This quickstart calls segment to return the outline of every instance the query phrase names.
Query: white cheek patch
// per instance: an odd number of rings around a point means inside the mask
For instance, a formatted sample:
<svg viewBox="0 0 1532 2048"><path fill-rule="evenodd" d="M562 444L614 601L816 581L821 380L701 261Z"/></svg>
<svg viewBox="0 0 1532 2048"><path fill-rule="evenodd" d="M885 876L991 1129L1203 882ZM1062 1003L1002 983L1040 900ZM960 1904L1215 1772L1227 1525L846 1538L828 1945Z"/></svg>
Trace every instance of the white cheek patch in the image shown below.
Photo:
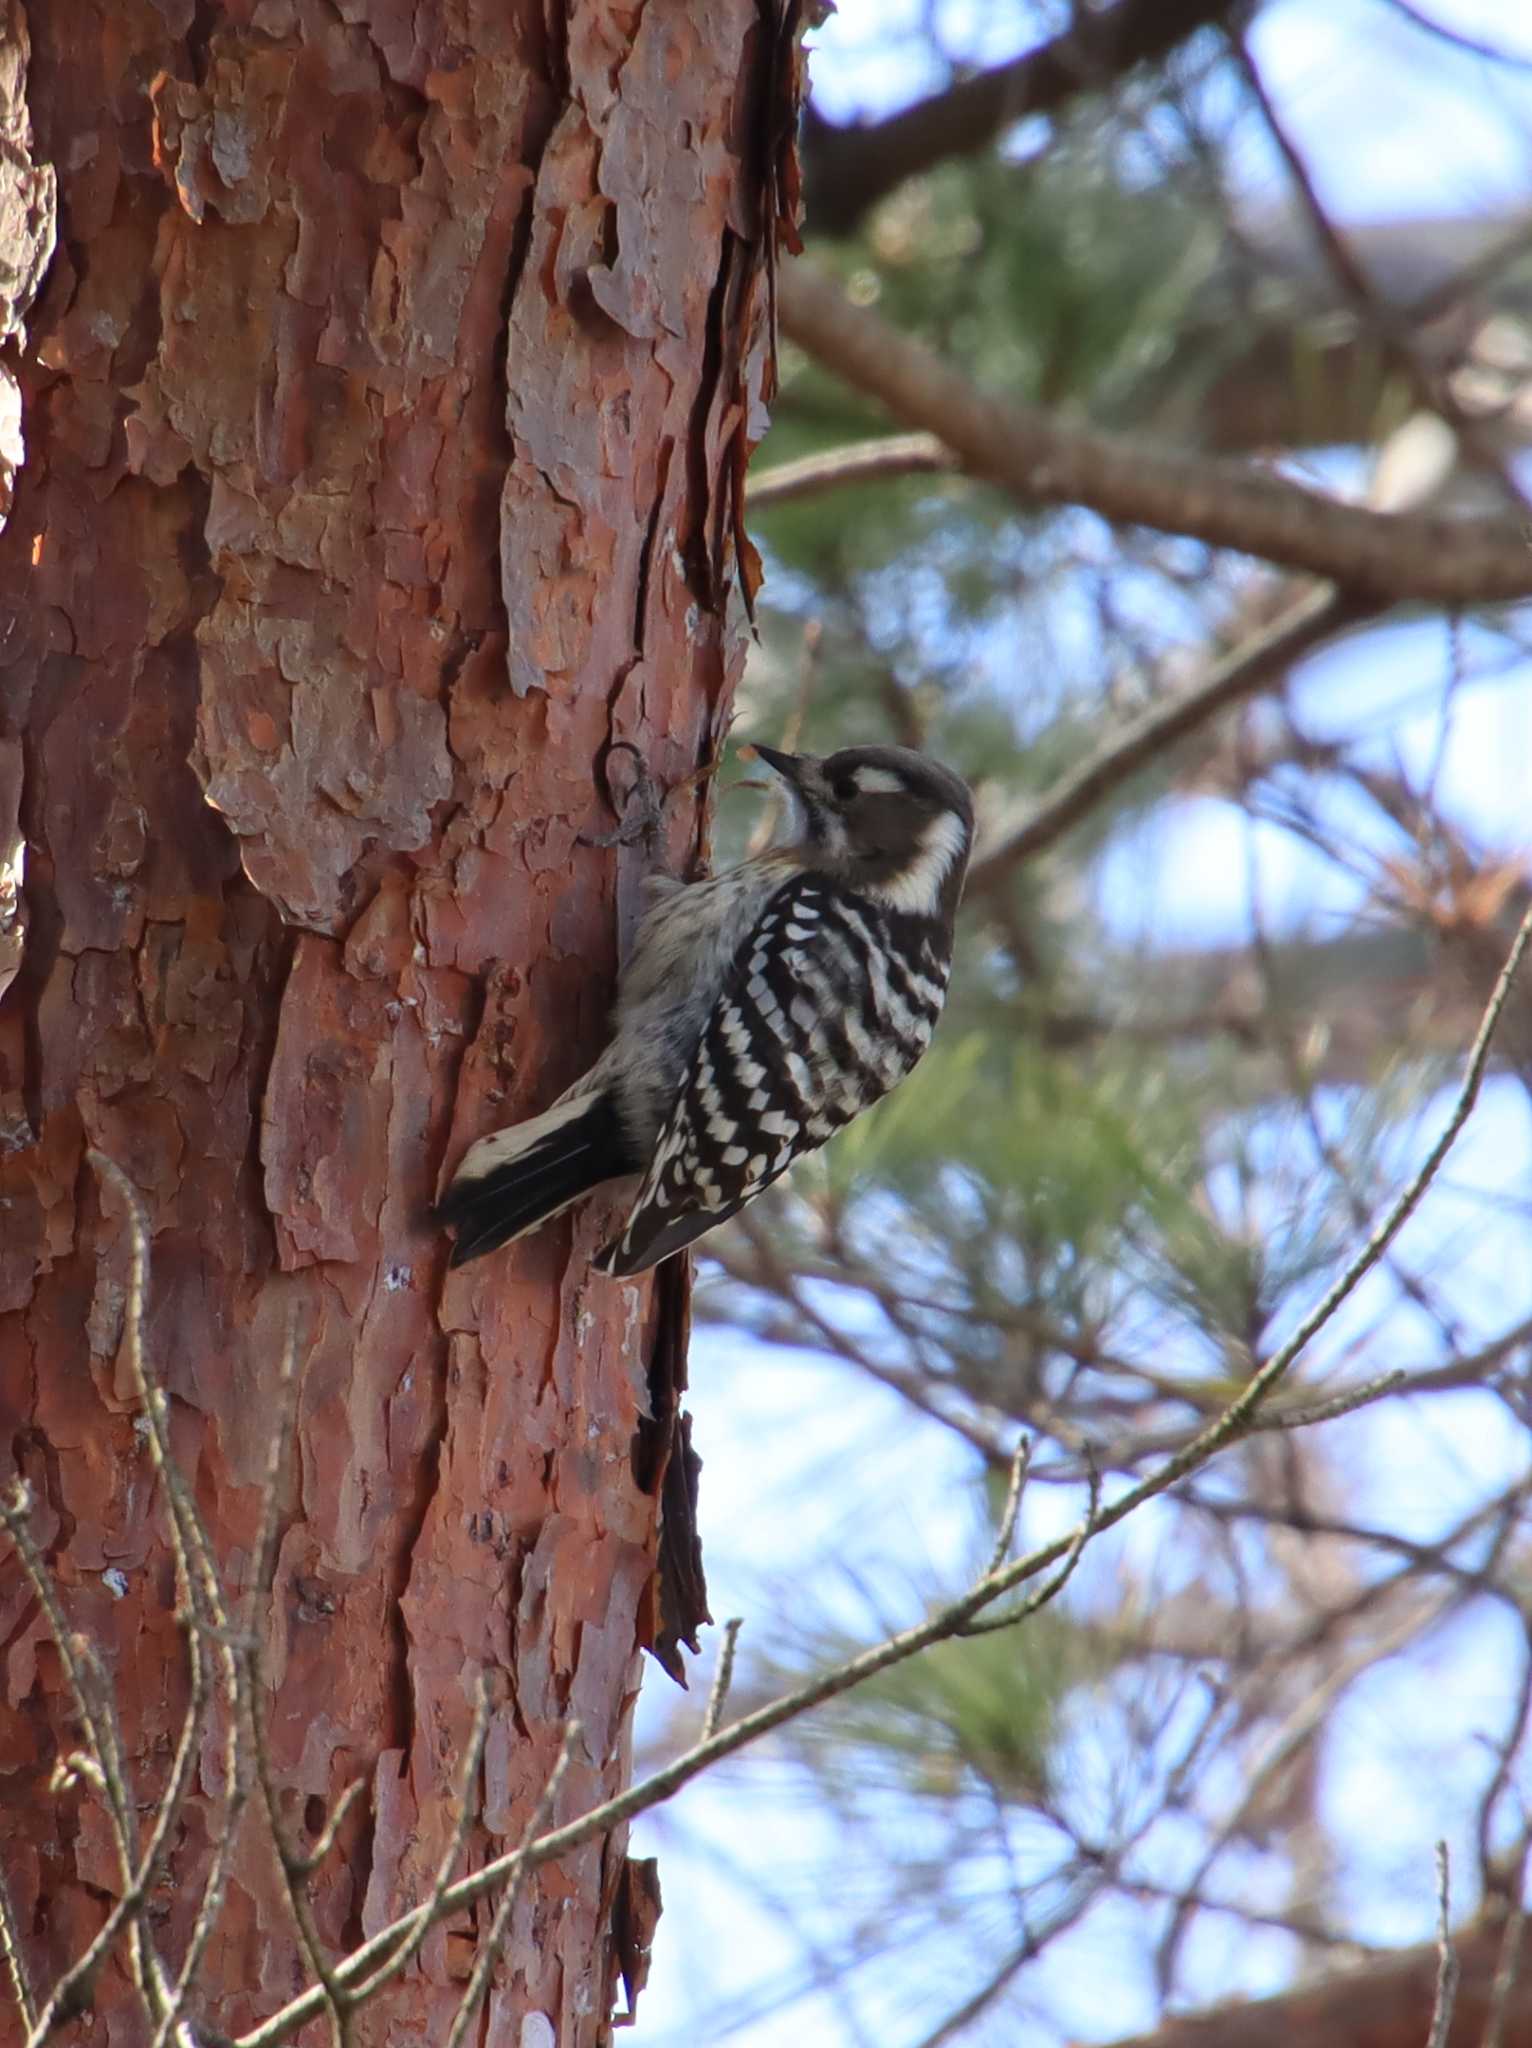
<svg viewBox="0 0 1532 2048"><path fill-rule="evenodd" d="M873 767L864 766L855 770L851 778L860 793L865 794L904 794L907 787L902 777L894 772Z"/></svg>
<svg viewBox="0 0 1532 2048"><path fill-rule="evenodd" d="M913 860L900 874L866 891L868 895L895 911L920 916L935 915L944 883L954 864L966 854L969 833L962 819L951 811L942 813L924 830Z"/></svg>

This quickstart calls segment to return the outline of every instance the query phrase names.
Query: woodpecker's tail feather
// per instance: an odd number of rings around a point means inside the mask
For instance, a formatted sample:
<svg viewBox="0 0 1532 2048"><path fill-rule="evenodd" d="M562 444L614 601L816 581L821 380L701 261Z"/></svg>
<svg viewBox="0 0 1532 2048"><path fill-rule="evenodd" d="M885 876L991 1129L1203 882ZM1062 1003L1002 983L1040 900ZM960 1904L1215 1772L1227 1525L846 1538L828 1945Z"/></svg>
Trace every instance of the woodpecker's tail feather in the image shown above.
<svg viewBox="0 0 1532 2048"><path fill-rule="evenodd" d="M456 1268L521 1236L559 1214L591 1189L611 1178L635 1171L611 1099L604 1094L560 1103L541 1116L492 1134L471 1147L436 1210L438 1220L455 1228L457 1238L448 1264Z"/></svg>

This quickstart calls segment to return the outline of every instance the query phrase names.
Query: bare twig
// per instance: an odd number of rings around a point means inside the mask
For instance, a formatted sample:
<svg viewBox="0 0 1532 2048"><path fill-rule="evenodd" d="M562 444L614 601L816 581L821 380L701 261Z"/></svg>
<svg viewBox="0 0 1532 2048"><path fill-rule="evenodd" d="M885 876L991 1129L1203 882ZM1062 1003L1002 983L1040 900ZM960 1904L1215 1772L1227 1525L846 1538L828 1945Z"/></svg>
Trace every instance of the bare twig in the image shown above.
<svg viewBox="0 0 1532 2048"><path fill-rule="evenodd" d="M1033 1439L1024 1436L1018 1444L1009 1472L1006 1495L988 1568L992 1572L1000 1567L1009 1553L1014 1538L1033 1449Z"/></svg>
<svg viewBox="0 0 1532 2048"><path fill-rule="evenodd" d="M314 1843L312 1849L303 1856L294 1858L295 1868L305 1877L310 1877L319 1869L332 1850L340 1829L356 1801L367 1790L367 1779L359 1777L350 1781L343 1789Z"/></svg>
<svg viewBox="0 0 1532 2048"><path fill-rule="evenodd" d="M780 273L779 302L784 332L859 389L881 401L898 420L936 434L974 475L993 481L1026 505L1078 503L1117 523L1138 524L1252 554L1328 580L1370 604L1407 598L1445 604L1495 603L1532 595L1532 555L1519 524L1503 518L1449 518L1421 513L1387 515L1343 502L1261 469L1113 437L976 387L970 377L865 308L854 306L831 280L800 261Z"/></svg>
<svg viewBox="0 0 1532 2048"><path fill-rule="evenodd" d="M132 1796L124 1780L114 1728L78 1654L83 1647L66 1620L50 1570L32 1538L29 1522L32 1506L31 1489L20 1478L0 1493L0 1514L47 1621L92 1758L99 1771L124 1884L130 1883L137 1854Z"/></svg>
<svg viewBox="0 0 1532 2048"><path fill-rule="evenodd" d="M102 1798L112 1826L121 1886L119 1897L83 1954L65 1971L30 2024L28 2042L42 2042L70 2012L77 1993L87 1983L127 1921L133 1925L133 1979L151 2024L162 2010L161 1967L149 1935L144 1912L152 1869L146 1869L138 1855L135 1797L126 1772L108 1690L100 1682L99 1667L87 1643L68 1627L50 1570L33 1540L28 1523L32 1502L25 1482L18 1480L0 1496L0 1513L49 1626L87 1742L86 1774Z"/></svg>
<svg viewBox="0 0 1532 2048"><path fill-rule="evenodd" d="M1097 1872L1085 1881L1072 1886L1055 1910L1038 1926L1028 1929L1019 1943L1014 1945L987 1979L919 2041L916 2048L944 2048L946 2044L959 2038L1005 1991L1019 1971L1059 1934L1078 1921L1099 1894L1101 1879Z"/></svg>
<svg viewBox="0 0 1532 2048"><path fill-rule="evenodd" d="M1489 2012L1480 2048L1502 2048L1510 2005L1520 1971L1527 1910L1519 1886L1524 1874L1524 1854L1517 1871L1518 1883L1506 1923L1491 1989Z"/></svg>
<svg viewBox="0 0 1532 2048"><path fill-rule="evenodd" d="M316 1858L291 1846L282 1816L280 1790L272 1765L266 1727L265 1684L259 1649L259 1622L274 1587L282 1483L286 1472L295 1420L297 1335L295 1306L290 1305L276 1389L277 1420L271 1437L245 1625L238 1651L242 1676L241 1699L250 1760L265 1809L268 1831L302 1949L323 1998L335 2048L348 2048L353 1997L337 1980L314 1918L307 1889ZM331 1840L350 1799L342 1799L320 1837Z"/></svg>
<svg viewBox="0 0 1532 2048"><path fill-rule="evenodd" d="M19 1923L5 1878L4 1870L0 1867L0 1945L15 2000L22 2016L23 2025L30 2037L35 2028L36 2010L21 1942Z"/></svg>
<svg viewBox="0 0 1532 2048"><path fill-rule="evenodd" d="M1273 1355L1224 1413L1157 1473L1126 1498L1129 1504L1160 1491L1206 1460L1212 1452L1245 1431L1268 1394L1381 1257L1420 1202L1471 1113L1481 1088L1489 1049L1532 936L1531 907L1522 920L1487 1005L1467 1061L1464 1078L1444 1128L1422 1164L1359 1251L1289 1339ZM1109 1514L1115 1520L1132 1508L1120 1502Z"/></svg>
<svg viewBox="0 0 1532 2048"><path fill-rule="evenodd" d="M1254 1761L1241 1769L1240 1798L1223 1820L1186 1881L1157 1952L1157 1976L1163 1994L1173 1979L1175 1958L1207 1880L1279 1774L1286 1770L1313 1740L1331 1707L1361 1676L1395 1654L1456 1604L1456 1593L1439 1596L1425 1615L1411 1609L1380 1638L1346 1657L1309 1688Z"/></svg>
<svg viewBox="0 0 1532 2048"><path fill-rule="evenodd" d="M870 206L900 183L951 158L986 149L1002 130L1031 116L1057 114L1085 92L1107 89L1137 64L1165 57L1199 29L1231 11L1232 0L1117 0L1107 7L1072 10L1066 29L1008 62L986 68L881 120L842 127L829 124L809 106L803 148L813 195L811 211L817 233L849 234Z"/></svg>
<svg viewBox="0 0 1532 2048"><path fill-rule="evenodd" d="M1308 589L1270 625L1231 651L1196 685L1152 707L1103 744L1057 785L999 844L982 851L970 873L966 890L971 898L993 886L1019 864L1054 844L1112 793L1224 709L1284 679L1293 664L1324 641L1368 617L1368 611L1325 584Z"/></svg>
<svg viewBox="0 0 1532 2048"><path fill-rule="evenodd" d="M1251 1427L1269 1431L1291 1430L1331 1421L1359 1410L1398 1391L1407 1383L1409 1375L1402 1369L1391 1369L1357 1386L1345 1389L1326 1399L1310 1403L1294 1403L1272 1408L1257 1418Z"/></svg>
<svg viewBox="0 0 1532 2048"><path fill-rule="evenodd" d="M1058 1571L1015 1608L998 1615L989 1615L964 1622L954 1633L966 1639L1015 1626L1049 1603L1061 1593L1076 1569L1087 1542L1100 1525L1100 1477L1091 1462L1089 1474L1089 1504L1085 1515L1077 1526Z"/></svg>
<svg viewBox="0 0 1532 2048"><path fill-rule="evenodd" d="M1473 36L1459 28L1434 18L1408 0L1386 0L1389 7L1418 30L1466 54L1503 68L1523 71L1532 70L1532 59L1521 55L1513 49L1505 49Z"/></svg>
<svg viewBox="0 0 1532 2048"><path fill-rule="evenodd" d="M144 1910L172 1829L190 1785L209 1702L205 1656L192 1636L188 1619L182 1615L188 1634L189 1699L166 1787L158 1804L154 1824L132 1880L116 1901L89 1946L58 1980L43 2011L38 2015L28 2042L40 2043L75 2010L76 1995L89 1985L97 1968L111 1950L122 1927L130 1917L142 1925ZM154 1971L156 1988L153 2016L159 2029L176 2007L174 1988L166 1991L157 1958L146 1952L142 1960L144 1969Z"/></svg>
<svg viewBox="0 0 1532 2048"><path fill-rule="evenodd" d="M703 1717L702 1737L707 1740L718 1731L732 1681L738 1640L743 1624L743 1617L732 1617L724 1622L717 1666Z"/></svg>
<svg viewBox="0 0 1532 2048"><path fill-rule="evenodd" d="M402 1942L416 1948L432 1924L511 1878L519 1867L533 1868L566 1855L636 1815L666 1801L702 1772L787 1722L961 1630L965 1623L1001 1594L1063 1557L1065 1566L1010 1619L1020 1621L1060 1591L1094 1529L1088 1516L1066 1539L981 1578L968 1591L908 1629L813 1678L704 1739L660 1769L584 1815L497 1859L456 1883L436 1888L422 1904L381 1930L337 1966L336 1977L345 1984L372 1970L356 1990L357 2003L397 1967L393 1954ZM322 1996L312 1987L238 2039L233 2048L273 2048L322 2010Z"/></svg>
<svg viewBox="0 0 1532 2048"><path fill-rule="evenodd" d="M1504 1865L1494 1850L1497 1810L1507 1792L1517 1788L1519 1758L1532 1717L1532 1623L1521 1600L1514 1605L1523 1629L1519 1681L1508 1724L1494 1745L1495 1767L1478 1800L1477 1833L1481 1880L1487 1893L1498 1882L1504 1883ZM1525 1809L1520 1858L1524 1864L1527 1848ZM1524 1497L1524 1489L1518 1489L1517 1506ZM1511 1895L1520 1897L1519 1888Z"/></svg>
<svg viewBox="0 0 1532 2048"><path fill-rule="evenodd" d="M1177 1494L1181 1503L1220 1523L1246 1521L1300 1530L1305 1536L1338 1538L1342 1541L1377 1548L1403 1560L1406 1568L1393 1578L1373 1582L1371 1591L1386 1594L1415 1574L1450 1577L1467 1591L1485 1594L1504 1602L1519 1621L1523 1618L1522 1603L1515 1588L1495 1584L1482 1564L1464 1565L1450 1553L1500 1515L1514 1519L1523 1489L1519 1485L1497 1500L1481 1502L1431 1543L1416 1542L1393 1531L1339 1517L1317 1514L1306 1505L1298 1514L1258 1500L1227 1500L1186 1487Z"/></svg>
<svg viewBox="0 0 1532 2048"><path fill-rule="evenodd" d="M1486 422L1463 409L1445 378L1436 374L1423 358L1400 312L1380 299L1363 265L1329 217L1303 156L1289 134L1241 35L1227 28L1226 40L1271 136L1288 169L1311 228L1334 277L1366 330L1375 335L1412 387L1419 402L1449 425L1462 445L1485 470L1496 476L1509 499L1526 508L1527 498Z"/></svg>
<svg viewBox="0 0 1532 2048"><path fill-rule="evenodd" d="M531 1867L524 1854L550 1818L582 1728L578 1721L572 1718L566 1725L557 1758L524 1830L520 1845L522 1860L518 1860L486 1933L480 1938L471 1975L453 2020L444 2048L460 2048L469 2024L488 1983Z"/></svg>
<svg viewBox="0 0 1532 2048"><path fill-rule="evenodd" d="M225 1813L214 1843L211 1866L188 1947L176 1981L160 2000L152 2048L164 2048L174 2030L217 1912L247 1788L239 1741L240 1673L221 1581L199 1514L174 1457L170 1439L168 1402L150 1363L144 1339L150 1251L148 1220L136 1187L118 1164L94 1147L86 1155L98 1177L113 1188L123 1206L129 1228L130 1262L123 1339L135 1388L146 1421L151 1457L167 1503L167 1528L175 1558L180 1597L191 1634L190 1652L194 1675L204 1626L214 1645L228 1706L225 1752ZM168 1819L162 1802L161 1821L168 1833Z"/></svg>
<svg viewBox="0 0 1532 2048"><path fill-rule="evenodd" d="M1432 2019L1426 2048L1446 2048L1454 2010L1459 1972L1458 1962L1451 1938L1450 1915L1450 1871L1448 1847L1444 1840L1438 1842L1435 1849L1438 1907L1438 1968Z"/></svg>
<svg viewBox="0 0 1532 2048"><path fill-rule="evenodd" d="M851 444L774 465L749 478L746 502L751 513L844 487L959 469L963 466L935 435L917 432Z"/></svg>
<svg viewBox="0 0 1532 2048"><path fill-rule="evenodd" d="M100 1776L117 1845L117 1861L124 1879L131 1878L137 1845L131 1791L125 1781L117 1731L84 1664L84 1644L63 1615L53 1577L29 1527L34 1496L25 1479L18 1479L0 1493L0 1516L45 1617L88 1745Z"/></svg>
<svg viewBox="0 0 1532 2048"><path fill-rule="evenodd" d="M363 2004L410 1962L435 1921L452 1908L445 1904L449 1894L451 1872L461 1858L478 1806L475 1792L490 1724L492 1695L488 1672L480 1671L473 1722L461 1772L452 1837L442 1855L427 1896L414 1914L405 1916L346 1959L336 1969L336 1980L351 1987L351 2004ZM360 1975L366 1964L375 1965L367 1976ZM271 2040L285 2039L285 2032L270 2034ZM263 2038L263 2029L256 2029L256 2038Z"/></svg>
<svg viewBox="0 0 1532 2048"><path fill-rule="evenodd" d="M113 1189L124 1207L130 1239L130 1268L123 1337L133 1381L145 1420L151 1457L169 1505L169 1532L188 1602L193 1603L220 1628L227 1628L227 1613L222 1590L198 1513L174 1458L169 1434L168 1401L149 1364L144 1339L149 1261L149 1225L137 1189L118 1164L94 1147L86 1157L99 1178Z"/></svg>
<svg viewBox="0 0 1532 2048"><path fill-rule="evenodd" d="M1092 1536L1176 1482L1253 1424L1266 1395L1384 1250L1421 1198L1474 1106L1492 1040L1532 934L1529 910L1495 986L1468 1059L1465 1076L1443 1132L1412 1180L1315 1310L1221 1415L1153 1475L1103 1510L1094 1473L1089 1508L1072 1534L1018 1559L995 1562L967 1592L925 1619L722 1729L713 1709L702 1741L671 1764L570 1823L540 1834L457 1883L449 1881L476 1810L473 1792L488 1725L488 1685L481 1692L465 1765L454 1834L423 1902L320 1975L320 1981L243 2037L239 2048L269 2048L328 2007L335 2025L401 1970L435 1922L501 1884L520 1885L528 1873L667 1798L703 1771L784 1723L945 1638L1022 1621L1060 1593ZM142 1324L148 1231L130 1188L126 1193L134 1232L134 1282L129 1292L128 1346L166 1483L186 1596L236 1672L236 1699L249 1715L248 1685L258 1673L249 1630L242 1639L232 1631L204 1537L170 1463L165 1403L142 1354ZM271 1577L277 1496L286 1443L284 1423L273 1446L258 1549L257 1589ZM113 1735L101 1727L87 1674L77 1668L74 1679L85 1725L95 1728L94 1750L113 1754ZM1015 1610L978 1619L1004 1595L1052 1566L1060 1566ZM1002 1523L1001 1558L1009 1547L1026 1464L1017 1459ZM185 1978L159 2016L159 2037L169 2038L184 1990ZM10 1503L6 1519L26 1554L25 1502ZM151 1870L172 1806L164 1802L142 1869ZM474 1998L481 1993L495 1956L493 1944L476 1965ZM289 1874L297 1897L311 1862L293 1857ZM355 1789L350 1788L326 1833L326 1848ZM289 1343L282 1374L289 1385L294 1367ZM495 1921L502 1931L510 1912L503 1899ZM56 1610L50 1586L43 1600Z"/></svg>

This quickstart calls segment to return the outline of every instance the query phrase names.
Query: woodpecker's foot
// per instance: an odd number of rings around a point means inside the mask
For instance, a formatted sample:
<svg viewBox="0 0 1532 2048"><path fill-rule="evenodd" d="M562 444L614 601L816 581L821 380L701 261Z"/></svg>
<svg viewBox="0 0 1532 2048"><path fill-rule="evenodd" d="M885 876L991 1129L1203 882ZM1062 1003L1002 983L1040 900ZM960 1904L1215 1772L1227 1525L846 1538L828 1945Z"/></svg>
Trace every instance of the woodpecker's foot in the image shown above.
<svg viewBox="0 0 1532 2048"><path fill-rule="evenodd" d="M580 836L580 843L602 849L641 843L652 859L657 853L661 842L665 803L638 748L630 742L619 740L611 742L601 760L600 773L605 799L620 823L612 834ZM620 753L631 757L632 774L621 794L615 787L611 771L613 758Z"/></svg>

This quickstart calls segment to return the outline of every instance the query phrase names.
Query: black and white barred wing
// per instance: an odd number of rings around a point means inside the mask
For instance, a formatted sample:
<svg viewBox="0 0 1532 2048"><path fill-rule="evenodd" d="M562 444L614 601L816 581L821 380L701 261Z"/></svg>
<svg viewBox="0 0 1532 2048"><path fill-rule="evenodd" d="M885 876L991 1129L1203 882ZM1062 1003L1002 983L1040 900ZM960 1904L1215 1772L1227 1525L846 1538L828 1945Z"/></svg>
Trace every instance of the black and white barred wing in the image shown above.
<svg viewBox="0 0 1532 2048"><path fill-rule="evenodd" d="M798 1156L815 1149L903 1079L928 1046L945 998L949 942L939 922L889 913L815 875L798 875L776 892L736 956L729 978L703 1030L694 1061L665 1124L626 1225L595 1263L616 1276L639 1272L680 1250L732 1215L781 1175Z"/></svg>

